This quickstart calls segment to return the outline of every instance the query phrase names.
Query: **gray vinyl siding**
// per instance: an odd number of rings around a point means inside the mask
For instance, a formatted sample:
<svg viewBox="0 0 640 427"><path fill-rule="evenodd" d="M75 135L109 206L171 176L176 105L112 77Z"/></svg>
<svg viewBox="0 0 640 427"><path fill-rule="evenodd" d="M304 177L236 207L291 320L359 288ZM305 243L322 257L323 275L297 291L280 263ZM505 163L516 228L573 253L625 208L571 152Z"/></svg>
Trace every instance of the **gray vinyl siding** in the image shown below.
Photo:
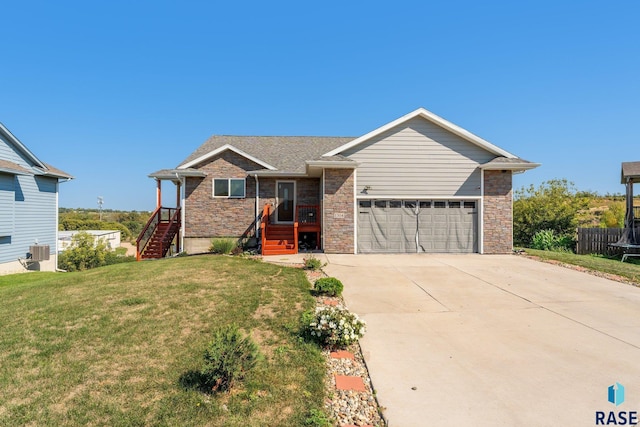
<svg viewBox="0 0 640 427"><path fill-rule="evenodd" d="M36 243L50 246L51 256L57 253L56 239L57 231L57 179L39 176L23 175L0 174L0 214L2 218L0 224L0 263L13 262L26 257L30 246ZM26 160L14 147L0 136L0 158L5 159L31 170L33 165ZM5 215L12 218L11 230L7 234L9 221L5 220ZM11 182L11 191L8 189Z"/></svg>
<svg viewBox="0 0 640 427"><path fill-rule="evenodd" d="M14 217L15 219L14 204L15 195L14 188L14 182L15 178L13 175L0 173L0 238L10 236L14 230Z"/></svg>
<svg viewBox="0 0 640 427"><path fill-rule="evenodd" d="M479 197L481 176L478 166L497 157L482 148L420 117L416 117L383 133L372 139L341 153L358 163L357 175L358 195L365 196L361 191L366 185L372 188L365 193L367 198L407 196L424 197Z"/></svg>

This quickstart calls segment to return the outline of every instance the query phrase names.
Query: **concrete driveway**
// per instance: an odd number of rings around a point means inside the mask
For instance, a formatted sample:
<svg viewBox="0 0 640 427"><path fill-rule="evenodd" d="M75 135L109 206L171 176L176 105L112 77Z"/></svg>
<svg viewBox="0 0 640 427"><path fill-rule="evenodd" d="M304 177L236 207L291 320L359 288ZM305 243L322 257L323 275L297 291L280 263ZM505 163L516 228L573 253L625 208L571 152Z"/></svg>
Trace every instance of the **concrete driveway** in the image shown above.
<svg viewBox="0 0 640 427"><path fill-rule="evenodd" d="M327 274L340 278L345 286L344 297L349 309L367 321L368 329L361 345L380 404L391 427L434 426L596 426L596 412L640 411L640 288L596 277L591 275L513 255L328 255ZM625 401L618 407L608 402L608 387L617 382L625 387Z"/></svg>

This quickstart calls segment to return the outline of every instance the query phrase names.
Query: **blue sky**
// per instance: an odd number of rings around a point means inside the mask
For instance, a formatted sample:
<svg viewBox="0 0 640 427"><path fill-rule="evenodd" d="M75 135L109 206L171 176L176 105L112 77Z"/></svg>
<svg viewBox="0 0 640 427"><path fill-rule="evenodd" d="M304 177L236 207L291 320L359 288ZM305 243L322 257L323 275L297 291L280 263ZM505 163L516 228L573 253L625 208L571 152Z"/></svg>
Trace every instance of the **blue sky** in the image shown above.
<svg viewBox="0 0 640 427"><path fill-rule="evenodd" d="M3 3L0 30L0 120L42 160L75 175L75 180L61 185L60 206L94 208L102 195L105 209L152 210L155 206L155 182L146 175L159 169L175 167L212 134L360 136L421 106L521 157L542 164L540 168L515 177L516 188L556 178L572 180L578 189L607 193L623 193L619 180L620 162L640 160L640 24L640 2L636 1L427 1L222 2L210 1L24 1Z"/></svg>

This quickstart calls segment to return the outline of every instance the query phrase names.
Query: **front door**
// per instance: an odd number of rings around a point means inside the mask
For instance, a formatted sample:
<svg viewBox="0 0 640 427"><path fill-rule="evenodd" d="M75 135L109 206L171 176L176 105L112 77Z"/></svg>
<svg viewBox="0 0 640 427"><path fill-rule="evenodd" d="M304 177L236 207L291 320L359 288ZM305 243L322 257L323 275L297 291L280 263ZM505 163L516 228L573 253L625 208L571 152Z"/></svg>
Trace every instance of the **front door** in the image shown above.
<svg viewBox="0 0 640 427"><path fill-rule="evenodd" d="M295 181L277 181L277 199L276 222L283 223L293 223L295 214L294 212L295 208Z"/></svg>

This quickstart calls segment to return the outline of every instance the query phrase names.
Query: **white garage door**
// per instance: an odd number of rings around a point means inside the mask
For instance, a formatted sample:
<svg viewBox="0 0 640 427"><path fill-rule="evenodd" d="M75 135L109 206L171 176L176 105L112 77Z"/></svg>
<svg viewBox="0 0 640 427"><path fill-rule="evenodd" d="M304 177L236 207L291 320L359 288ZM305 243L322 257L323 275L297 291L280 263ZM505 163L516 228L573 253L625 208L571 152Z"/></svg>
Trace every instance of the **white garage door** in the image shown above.
<svg viewBox="0 0 640 427"><path fill-rule="evenodd" d="M477 236L477 201L459 200L359 200L358 213L358 253L414 253L418 252L437 253L472 253L478 251Z"/></svg>

